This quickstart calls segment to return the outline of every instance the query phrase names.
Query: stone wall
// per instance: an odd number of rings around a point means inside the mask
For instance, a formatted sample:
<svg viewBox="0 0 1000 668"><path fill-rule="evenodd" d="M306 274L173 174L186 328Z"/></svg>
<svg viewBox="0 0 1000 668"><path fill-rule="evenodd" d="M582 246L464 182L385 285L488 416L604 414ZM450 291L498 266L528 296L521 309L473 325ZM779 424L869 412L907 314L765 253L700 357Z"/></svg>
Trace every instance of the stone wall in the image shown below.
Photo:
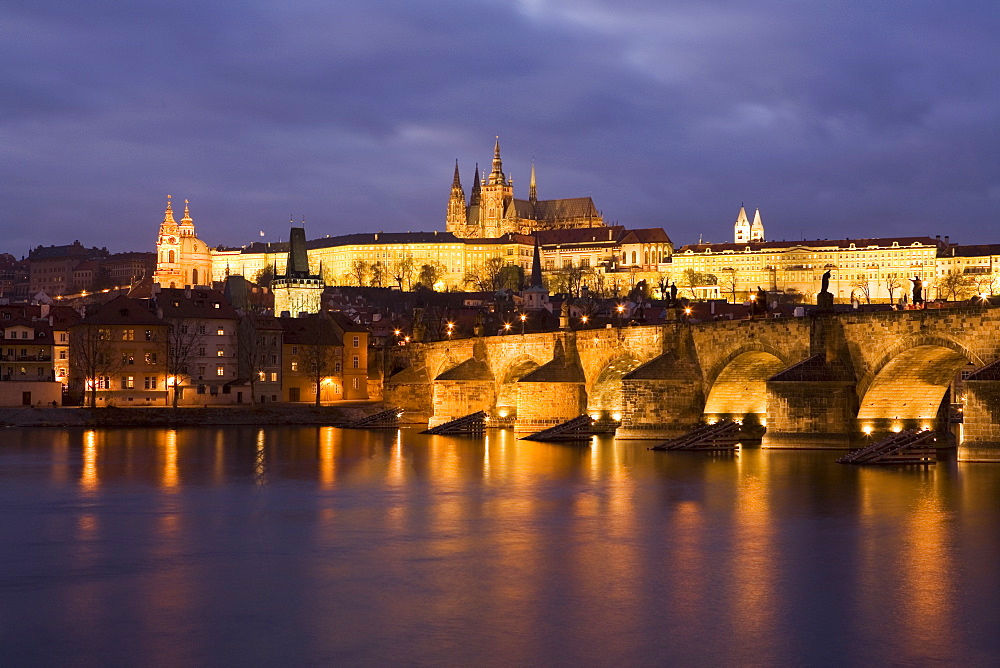
<svg viewBox="0 0 1000 668"><path fill-rule="evenodd" d="M491 381L476 380L454 381L446 381L438 380L433 383L433 414L428 423L428 427L434 427L445 422L480 411L490 412L495 407L495 384Z"/></svg>
<svg viewBox="0 0 1000 668"><path fill-rule="evenodd" d="M533 432L553 426L582 415L586 407L586 395L584 383L550 382L522 382L518 382L517 416L515 431L526 431Z"/></svg>

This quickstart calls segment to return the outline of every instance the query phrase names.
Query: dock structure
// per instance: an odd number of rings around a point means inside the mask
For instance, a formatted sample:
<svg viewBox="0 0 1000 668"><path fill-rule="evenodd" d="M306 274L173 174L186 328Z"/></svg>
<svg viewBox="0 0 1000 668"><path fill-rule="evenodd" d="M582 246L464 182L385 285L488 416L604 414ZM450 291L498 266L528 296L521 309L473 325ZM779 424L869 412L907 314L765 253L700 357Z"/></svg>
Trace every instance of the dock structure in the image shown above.
<svg viewBox="0 0 1000 668"><path fill-rule="evenodd" d="M705 425L677 438L664 442L650 449L659 451L735 451L739 446L741 439L741 424L728 420L723 420L713 424Z"/></svg>
<svg viewBox="0 0 1000 668"><path fill-rule="evenodd" d="M422 434L439 435L482 435L485 431L489 418L485 411L479 411L441 424L437 426L421 432Z"/></svg>
<svg viewBox="0 0 1000 668"><path fill-rule="evenodd" d="M379 429L396 428L398 425L398 418L402 415L403 411L393 407L368 416L347 424L342 428L353 429Z"/></svg>
<svg viewBox="0 0 1000 668"><path fill-rule="evenodd" d="M911 429L894 433L867 446L857 449L838 459L838 463L861 465L930 465L936 463L937 437L934 431Z"/></svg>
<svg viewBox="0 0 1000 668"><path fill-rule="evenodd" d="M564 422L521 438L521 440L548 442L587 441L595 432L593 426L595 421L588 415L582 415Z"/></svg>

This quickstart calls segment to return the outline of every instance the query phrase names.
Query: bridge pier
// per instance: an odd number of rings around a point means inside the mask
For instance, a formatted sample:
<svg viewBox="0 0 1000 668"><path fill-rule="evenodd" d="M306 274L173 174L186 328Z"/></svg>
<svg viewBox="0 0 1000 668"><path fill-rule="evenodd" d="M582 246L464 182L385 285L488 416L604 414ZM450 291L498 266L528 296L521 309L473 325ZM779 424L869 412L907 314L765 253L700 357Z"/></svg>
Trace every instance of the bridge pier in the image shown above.
<svg viewBox="0 0 1000 668"><path fill-rule="evenodd" d="M856 431L856 416L858 408L855 390L855 383L848 372L839 366L828 364L822 355L814 355L778 373L766 381L767 405L766 421L768 446L781 448L781 443L809 439L840 445Z"/></svg>
<svg viewBox="0 0 1000 668"><path fill-rule="evenodd" d="M587 407L586 378L576 353L575 341L568 337L565 346L558 340L553 359L517 380L517 416L514 431L539 431L584 414Z"/></svg>
<svg viewBox="0 0 1000 668"><path fill-rule="evenodd" d="M963 440L958 447L958 461L1000 462L1000 362L995 362L972 373L966 381L965 390Z"/></svg>
<svg viewBox="0 0 1000 668"><path fill-rule="evenodd" d="M674 351L670 351L646 363L625 376L622 381L623 393L623 405L621 425L615 437L627 439L648 439L669 438L689 431L699 425L702 419L705 400L700 371L694 363L680 356Z"/></svg>
<svg viewBox="0 0 1000 668"><path fill-rule="evenodd" d="M428 427L431 428L464 416L481 411L489 413L496 403L495 380L488 365L484 362L471 358L437 376L433 383L433 413L428 420Z"/></svg>

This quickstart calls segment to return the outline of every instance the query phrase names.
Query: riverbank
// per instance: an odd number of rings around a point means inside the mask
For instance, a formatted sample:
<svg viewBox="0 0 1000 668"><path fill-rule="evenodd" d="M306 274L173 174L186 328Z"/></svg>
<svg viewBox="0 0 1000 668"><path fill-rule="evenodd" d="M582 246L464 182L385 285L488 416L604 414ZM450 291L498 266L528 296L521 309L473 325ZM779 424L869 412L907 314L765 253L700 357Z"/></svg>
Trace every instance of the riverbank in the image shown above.
<svg viewBox="0 0 1000 668"><path fill-rule="evenodd" d="M346 402L338 404L318 407L298 404L265 404L205 407L85 408L81 407L7 408L0 409L0 427L147 427L225 425L316 425L339 426L382 410L382 402Z"/></svg>

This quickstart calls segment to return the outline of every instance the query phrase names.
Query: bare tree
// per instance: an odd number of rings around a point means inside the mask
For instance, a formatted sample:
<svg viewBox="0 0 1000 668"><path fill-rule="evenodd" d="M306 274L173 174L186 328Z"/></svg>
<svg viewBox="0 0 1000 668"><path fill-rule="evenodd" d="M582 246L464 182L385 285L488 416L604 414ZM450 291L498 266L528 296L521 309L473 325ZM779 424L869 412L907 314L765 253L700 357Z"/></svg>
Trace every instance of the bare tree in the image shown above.
<svg viewBox="0 0 1000 668"><path fill-rule="evenodd" d="M657 288L660 300L664 300L669 293L670 277L668 273L658 273L656 279L656 288Z"/></svg>
<svg viewBox="0 0 1000 668"><path fill-rule="evenodd" d="M298 345L299 360L302 371L309 376L315 387L315 405L320 407L323 381L328 378L334 373L339 356L332 332L332 327L327 318L319 317L310 327L305 337L305 342Z"/></svg>
<svg viewBox="0 0 1000 668"><path fill-rule="evenodd" d="M993 296L996 286L996 276L992 273L977 275L974 281L977 293L981 295Z"/></svg>
<svg viewBox="0 0 1000 668"><path fill-rule="evenodd" d="M377 259L370 267L371 274L370 285L373 287L383 287L386 279L386 267Z"/></svg>
<svg viewBox="0 0 1000 668"><path fill-rule="evenodd" d="M350 280L360 287L364 286L370 271L370 264L363 259L359 258L355 258L351 263L347 275Z"/></svg>
<svg viewBox="0 0 1000 668"><path fill-rule="evenodd" d="M173 377L173 393L171 399L172 407L177 407L181 391L182 377L187 376L190 380L190 372L189 367L199 355L199 347L203 346L205 341L204 336L199 333L198 321L191 319L177 318L167 319L166 332L159 346L163 354L168 381Z"/></svg>
<svg viewBox="0 0 1000 668"><path fill-rule="evenodd" d="M721 271L720 286L724 292L729 292L731 295L732 303L736 304L736 290L738 282L738 274L737 269L730 267L726 267Z"/></svg>
<svg viewBox="0 0 1000 668"><path fill-rule="evenodd" d="M495 292L503 287L506 263L500 256L487 259L482 265L475 265L465 272L462 282L483 292Z"/></svg>
<svg viewBox="0 0 1000 668"><path fill-rule="evenodd" d="M412 256L408 254L401 258L389 263L388 268L389 275L396 281L400 291L409 289L415 268L415 264Z"/></svg>
<svg viewBox="0 0 1000 668"><path fill-rule="evenodd" d="M937 283L938 292L939 296L942 295L952 301L966 299L971 296L974 285L970 277L958 272L947 272Z"/></svg>
<svg viewBox="0 0 1000 668"><path fill-rule="evenodd" d="M253 280L258 285L266 287L270 285L275 275L275 267L269 263L257 272Z"/></svg>
<svg viewBox="0 0 1000 668"><path fill-rule="evenodd" d="M860 293L865 299L867 304L871 304L871 283L867 274L858 274L856 279L852 281L851 286L855 291Z"/></svg>
<svg viewBox="0 0 1000 668"><path fill-rule="evenodd" d="M238 363L240 371L240 375L248 378L251 392L251 403L256 405L256 385L265 368L272 364L272 359L277 355L278 345L276 340L277 336L275 331L269 331L263 327L268 317L255 313L245 313L240 319L238 325Z"/></svg>
<svg viewBox="0 0 1000 668"><path fill-rule="evenodd" d="M89 397L89 407L96 407L97 389L110 389L111 377L119 372L122 367L120 356L116 355L116 350L113 340L113 328L91 323L85 323L74 326L71 337L70 362L74 375L84 381L85 395Z"/></svg>
<svg viewBox="0 0 1000 668"><path fill-rule="evenodd" d="M902 284L899 278L894 274L889 274L883 278L883 284L888 292L890 304L894 302L894 294L896 290L902 288Z"/></svg>

